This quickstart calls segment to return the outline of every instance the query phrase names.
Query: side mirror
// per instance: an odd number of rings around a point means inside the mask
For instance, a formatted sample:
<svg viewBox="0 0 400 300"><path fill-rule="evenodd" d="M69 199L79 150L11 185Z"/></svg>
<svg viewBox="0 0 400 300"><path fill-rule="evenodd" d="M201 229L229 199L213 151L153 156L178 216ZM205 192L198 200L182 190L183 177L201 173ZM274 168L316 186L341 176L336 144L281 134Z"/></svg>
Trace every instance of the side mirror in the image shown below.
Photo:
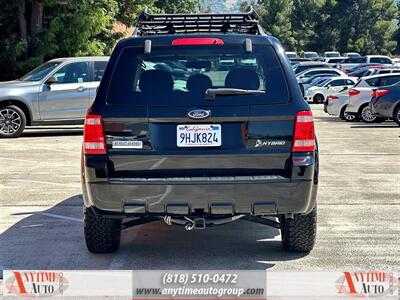
<svg viewBox="0 0 400 300"><path fill-rule="evenodd" d="M50 85L55 84L53 83L57 83L57 80L52 76L50 77L46 80L45 84Z"/></svg>

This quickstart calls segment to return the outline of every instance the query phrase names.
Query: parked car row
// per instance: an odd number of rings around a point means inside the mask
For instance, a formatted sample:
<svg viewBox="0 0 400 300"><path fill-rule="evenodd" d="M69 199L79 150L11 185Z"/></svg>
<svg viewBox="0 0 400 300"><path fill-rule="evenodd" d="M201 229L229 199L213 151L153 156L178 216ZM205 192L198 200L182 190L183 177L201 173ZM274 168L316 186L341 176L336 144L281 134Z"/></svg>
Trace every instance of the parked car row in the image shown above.
<svg viewBox="0 0 400 300"><path fill-rule="evenodd" d="M109 58L107 57L80 57L78 58L61 58L48 61L27 74L21 78L17 80L0 83L0 138L11 138L20 136L24 130L26 126L38 124L46 124L83 122L87 110L93 101L98 87L103 75Z"/></svg>
<svg viewBox="0 0 400 300"><path fill-rule="evenodd" d="M331 115L337 116L347 121L361 120L366 123L370 123L381 122L387 119L391 119L400 125L400 74L394 73L390 74L380 74L361 78L353 87L345 87L336 93L332 93L326 96L324 107L325 112Z"/></svg>
<svg viewBox="0 0 400 300"><path fill-rule="evenodd" d="M367 63L345 68L341 69L328 62L300 62L292 66L298 82L302 90L304 98L307 102L321 103L325 103L325 111L332 115L338 116L342 119L349 121L361 120L367 123L379 122L391 117L395 122L400 123L399 109L400 105L396 97L400 90L397 84L400 80L400 69L392 65L384 63L389 61L382 60L378 63L374 63L375 58L381 59L381 57L372 55L367 57Z"/></svg>

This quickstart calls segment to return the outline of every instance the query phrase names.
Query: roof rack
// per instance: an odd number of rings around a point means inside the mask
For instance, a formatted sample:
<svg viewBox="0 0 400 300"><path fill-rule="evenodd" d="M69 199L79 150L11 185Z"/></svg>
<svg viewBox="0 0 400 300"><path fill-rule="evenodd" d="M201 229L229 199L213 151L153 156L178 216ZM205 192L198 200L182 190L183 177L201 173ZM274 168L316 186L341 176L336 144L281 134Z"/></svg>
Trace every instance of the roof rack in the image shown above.
<svg viewBox="0 0 400 300"><path fill-rule="evenodd" d="M258 19L259 19L258 15L250 5L248 12L242 13L208 14L203 13L183 14L153 14L149 13L147 7L139 17L134 35L143 36L153 35L174 34L208 33L229 33L261 35L265 34L259 23Z"/></svg>

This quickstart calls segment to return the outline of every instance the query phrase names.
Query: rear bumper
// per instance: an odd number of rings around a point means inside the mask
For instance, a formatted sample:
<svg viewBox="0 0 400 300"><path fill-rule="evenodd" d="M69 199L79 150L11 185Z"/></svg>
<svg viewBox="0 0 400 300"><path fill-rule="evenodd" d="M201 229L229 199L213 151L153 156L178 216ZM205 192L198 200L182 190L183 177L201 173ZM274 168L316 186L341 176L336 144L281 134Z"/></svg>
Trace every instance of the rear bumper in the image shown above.
<svg viewBox="0 0 400 300"><path fill-rule="evenodd" d="M308 213L315 207L318 182L318 152L292 155L290 166L290 176L286 177L282 175L232 176L171 177L149 178L137 177L107 178L107 156L82 156L82 188L85 207L93 209L96 213L112 217L142 216L149 215L163 216L168 215L186 215L201 214L214 216L247 214L258 215L274 215L286 213Z"/></svg>
<svg viewBox="0 0 400 300"><path fill-rule="evenodd" d="M339 116L340 114L341 108L342 108L341 104L337 101L328 101L330 102L325 102L324 107L324 111L330 115L335 116Z"/></svg>
<svg viewBox="0 0 400 300"><path fill-rule="evenodd" d="M360 107L359 103L352 103L350 101L346 108L346 113L353 115L354 115L358 114Z"/></svg>
<svg viewBox="0 0 400 300"><path fill-rule="evenodd" d="M128 216L133 215L190 215L198 212L211 215L235 215L240 214L273 215L284 213L307 213L315 206L317 185L311 180L293 180L277 176L256 176L259 178L234 178L221 182L216 179L210 179L208 183L204 182L179 182L173 179L169 182L140 182L135 180L131 182L125 179L94 183L87 183L83 184L85 207L94 207L100 214Z"/></svg>

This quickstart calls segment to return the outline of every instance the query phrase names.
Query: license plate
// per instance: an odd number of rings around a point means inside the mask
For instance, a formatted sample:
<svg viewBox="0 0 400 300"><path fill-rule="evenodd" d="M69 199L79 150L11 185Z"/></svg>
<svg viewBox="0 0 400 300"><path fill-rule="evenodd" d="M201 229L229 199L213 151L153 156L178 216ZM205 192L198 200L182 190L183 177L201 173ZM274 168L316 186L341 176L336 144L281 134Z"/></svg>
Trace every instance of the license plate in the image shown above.
<svg viewBox="0 0 400 300"><path fill-rule="evenodd" d="M191 125L186 124L182 125L177 125L177 147L216 147L221 146L221 125L217 124L211 124Z"/></svg>

